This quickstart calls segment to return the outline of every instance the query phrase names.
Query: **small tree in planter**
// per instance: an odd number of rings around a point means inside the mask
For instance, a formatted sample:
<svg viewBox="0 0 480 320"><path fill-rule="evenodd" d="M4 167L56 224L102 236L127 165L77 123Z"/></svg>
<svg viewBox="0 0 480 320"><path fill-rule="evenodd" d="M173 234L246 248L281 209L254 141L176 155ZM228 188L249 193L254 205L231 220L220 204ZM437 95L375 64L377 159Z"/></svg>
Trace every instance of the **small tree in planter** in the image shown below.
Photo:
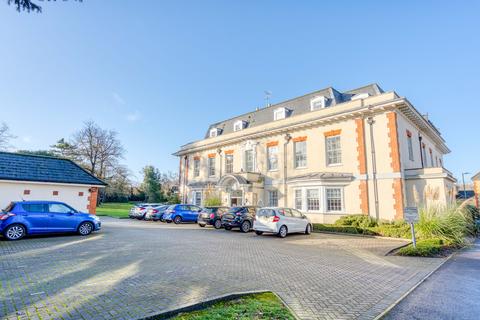
<svg viewBox="0 0 480 320"><path fill-rule="evenodd" d="M221 197L219 191L212 185L208 185L205 191L204 204L204 206L221 206L222 204Z"/></svg>

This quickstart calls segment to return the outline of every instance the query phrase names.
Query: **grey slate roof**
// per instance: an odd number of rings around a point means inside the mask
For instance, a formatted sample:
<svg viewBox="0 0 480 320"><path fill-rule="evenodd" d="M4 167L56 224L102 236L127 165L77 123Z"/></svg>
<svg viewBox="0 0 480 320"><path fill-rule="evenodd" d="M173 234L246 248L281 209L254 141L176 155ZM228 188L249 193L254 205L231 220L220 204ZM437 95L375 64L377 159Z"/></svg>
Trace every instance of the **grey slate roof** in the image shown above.
<svg viewBox="0 0 480 320"><path fill-rule="evenodd" d="M4 152L0 152L0 180L10 180L59 183L72 184L97 185L105 185L107 184L89 173L71 160L53 157L32 155Z"/></svg>
<svg viewBox="0 0 480 320"><path fill-rule="evenodd" d="M290 117L310 112L310 102L313 98L323 96L328 97L327 107L332 107L338 104L351 100L351 98L357 94L367 93L371 96L382 94L384 91L376 84L371 84L366 86L343 92L340 92L331 87L320 90L295 98L254 111L220 122L215 123L210 125L206 133L205 138L209 138L209 133L211 129L216 128L220 129L222 135L233 132L233 126L236 121L242 120L246 122L248 127L252 127L262 125L273 121L273 112L275 109L284 107L290 111Z"/></svg>

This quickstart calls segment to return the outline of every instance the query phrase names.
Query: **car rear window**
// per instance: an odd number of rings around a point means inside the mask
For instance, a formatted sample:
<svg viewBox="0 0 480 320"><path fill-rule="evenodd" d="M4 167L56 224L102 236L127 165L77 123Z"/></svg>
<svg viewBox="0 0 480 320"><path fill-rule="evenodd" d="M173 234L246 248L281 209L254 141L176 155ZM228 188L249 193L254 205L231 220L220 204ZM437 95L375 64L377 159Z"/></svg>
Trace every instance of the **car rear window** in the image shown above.
<svg viewBox="0 0 480 320"><path fill-rule="evenodd" d="M262 209L257 212L257 216L262 217L271 217L275 216L275 214L274 210L270 209Z"/></svg>
<svg viewBox="0 0 480 320"><path fill-rule="evenodd" d="M4 212L8 212L12 211L15 205L15 204L16 203L12 202L4 209L1 210Z"/></svg>
<svg viewBox="0 0 480 320"><path fill-rule="evenodd" d="M172 205L168 207L167 210L174 210L176 206L177 205Z"/></svg>
<svg viewBox="0 0 480 320"><path fill-rule="evenodd" d="M216 208L204 208L203 207L202 212L207 213L214 213Z"/></svg>

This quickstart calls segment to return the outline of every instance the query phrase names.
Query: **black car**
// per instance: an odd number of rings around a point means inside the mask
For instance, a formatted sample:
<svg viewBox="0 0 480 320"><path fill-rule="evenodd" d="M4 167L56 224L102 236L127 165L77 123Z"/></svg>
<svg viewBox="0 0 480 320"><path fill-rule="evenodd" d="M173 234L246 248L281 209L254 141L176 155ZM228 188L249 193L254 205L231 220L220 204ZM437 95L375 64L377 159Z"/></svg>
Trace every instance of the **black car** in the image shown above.
<svg viewBox="0 0 480 320"><path fill-rule="evenodd" d="M237 227L243 232L249 232L252 228L256 213L257 207L255 206L241 206L237 207L233 207L226 212L222 217L222 224L226 230L230 230Z"/></svg>
<svg viewBox="0 0 480 320"><path fill-rule="evenodd" d="M226 213L229 209L228 207L212 206L208 207L204 207L200 213L197 221L200 227L204 227L207 225L212 225L216 228L214 229L219 229L222 227L222 223L221 219L224 213Z"/></svg>

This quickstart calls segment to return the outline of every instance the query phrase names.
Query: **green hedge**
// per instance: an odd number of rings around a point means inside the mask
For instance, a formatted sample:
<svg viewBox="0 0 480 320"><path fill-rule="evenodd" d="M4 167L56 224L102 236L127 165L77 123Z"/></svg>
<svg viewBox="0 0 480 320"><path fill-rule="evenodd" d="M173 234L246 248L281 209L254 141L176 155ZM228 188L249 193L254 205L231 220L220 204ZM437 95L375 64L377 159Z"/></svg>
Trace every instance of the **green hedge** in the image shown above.
<svg viewBox="0 0 480 320"><path fill-rule="evenodd" d="M381 236L399 238L410 238L410 228L408 224L404 223L394 223L390 224L383 224L372 227L361 227L349 225L325 224L313 224L313 230L318 231L335 232L352 234L367 235Z"/></svg>
<svg viewBox="0 0 480 320"><path fill-rule="evenodd" d="M445 244L443 240L439 239L428 239L426 240L421 240L417 241L416 248L413 247L413 244L409 244L409 245L398 250L398 255L409 256L414 256L429 257L441 255L449 246Z"/></svg>

